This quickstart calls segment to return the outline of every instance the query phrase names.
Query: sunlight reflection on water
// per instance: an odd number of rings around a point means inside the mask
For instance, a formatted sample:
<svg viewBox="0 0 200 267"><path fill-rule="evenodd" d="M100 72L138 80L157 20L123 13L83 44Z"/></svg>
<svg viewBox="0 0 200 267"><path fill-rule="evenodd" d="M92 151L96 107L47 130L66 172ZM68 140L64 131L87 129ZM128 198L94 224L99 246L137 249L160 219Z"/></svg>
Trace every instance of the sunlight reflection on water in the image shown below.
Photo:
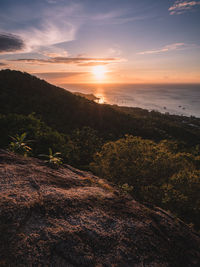
<svg viewBox="0 0 200 267"><path fill-rule="evenodd" d="M101 86L97 86L97 87L94 94L98 99L94 102L96 102L100 104L104 104L108 102L108 100L106 98L105 88Z"/></svg>
<svg viewBox="0 0 200 267"><path fill-rule="evenodd" d="M78 91L85 94L91 93L99 98L96 102L103 104L105 103L112 104L116 104L122 106L138 107L150 110L157 110L163 113L167 112L171 114L183 115L200 117L200 85L140 85L133 84L133 85L128 84L124 85L114 84L75 84L66 84L61 86L72 92Z"/></svg>

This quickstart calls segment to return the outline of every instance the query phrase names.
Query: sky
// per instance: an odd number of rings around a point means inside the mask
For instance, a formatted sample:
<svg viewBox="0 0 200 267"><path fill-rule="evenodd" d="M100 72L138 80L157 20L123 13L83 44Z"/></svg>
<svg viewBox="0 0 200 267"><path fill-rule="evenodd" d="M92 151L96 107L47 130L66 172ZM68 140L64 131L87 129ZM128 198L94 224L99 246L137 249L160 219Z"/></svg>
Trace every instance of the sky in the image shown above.
<svg viewBox="0 0 200 267"><path fill-rule="evenodd" d="M200 83L200 1L168 0L38 0L0 0L0 69L8 68L28 72L55 84L78 83Z"/></svg>

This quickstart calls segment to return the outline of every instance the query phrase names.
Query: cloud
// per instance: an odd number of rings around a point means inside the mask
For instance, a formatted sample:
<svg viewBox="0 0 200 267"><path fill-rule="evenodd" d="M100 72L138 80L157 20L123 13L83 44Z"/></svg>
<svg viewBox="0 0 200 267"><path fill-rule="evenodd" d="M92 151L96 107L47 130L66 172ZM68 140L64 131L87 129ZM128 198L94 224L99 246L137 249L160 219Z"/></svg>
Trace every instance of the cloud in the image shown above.
<svg viewBox="0 0 200 267"><path fill-rule="evenodd" d="M115 45L115 46L110 48L108 51L109 54L113 56L120 56L122 53L122 51L119 46Z"/></svg>
<svg viewBox="0 0 200 267"><path fill-rule="evenodd" d="M49 4L58 4L63 2L66 0L45 0L45 2L47 2Z"/></svg>
<svg viewBox="0 0 200 267"><path fill-rule="evenodd" d="M57 79L66 78L70 77L77 76L87 73L88 72L47 72L43 73L34 73L32 74L42 79Z"/></svg>
<svg viewBox="0 0 200 267"><path fill-rule="evenodd" d="M88 66L101 65L105 64L118 63L124 61L123 59L117 58L98 58L80 57L50 57L46 59L38 59L34 58L20 59L12 60L10 61L24 62L28 63L45 64L73 64L81 66Z"/></svg>
<svg viewBox="0 0 200 267"><path fill-rule="evenodd" d="M55 0L46 0L47 3L52 4L56 4L58 2Z"/></svg>
<svg viewBox="0 0 200 267"><path fill-rule="evenodd" d="M13 10L11 9L4 19L6 21L7 17L9 17L7 24L9 26L9 30L21 38L24 42L24 49L23 51L27 53L32 52L36 52L40 51L43 47L56 47L57 44L63 43L75 40L76 34L81 24L81 19L77 19L77 15L81 13L82 8L81 4L69 3L54 5L45 5L45 9L41 2L39 6L33 4L33 5L29 7L24 6L20 6L20 11ZM14 20L17 23L13 23ZM6 28L6 25L3 27Z"/></svg>
<svg viewBox="0 0 200 267"><path fill-rule="evenodd" d="M29 5L22 4L9 6L9 10L0 13L2 19L1 26L4 30L8 28L10 32L16 34L24 43L23 52L28 53L39 52L44 48L52 48L52 52L57 53L58 48L62 49L62 44L75 40L79 31L82 26L91 25L116 24L122 24L137 20L146 19L145 16L128 15L131 10L123 9L119 9L106 12L95 11L91 13L91 12L87 11L87 5L84 5L82 1L49 0L45 0L41 1L34 1Z"/></svg>
<svg viewBox="0 0 200 267"><path fill-rule="evenodd" d="M0 62L0 67L5 66L7 66L7 64Z"/></svg>
<svg viewBox="0 0 200 267"><path fill-rule="evenodd" d="M101 65L105 65L113 63L117 63L116 62L104 61L93 61L95 62L90 62L80 63L76 65L83 66L94 66Z"/></svg>
<svg viewBox="0 0 200 267"><path fill-rule="evenodd" d="M190 46L184 43L172 43L174 44L167 45L159 49L155 50L151 50L143 51L136 54L142 55L149 54L153 54L164 53L172 51L185 49L190 47Z"/></svg>
<svg viewBox="0 0 200 267"><path fill-rule="evenodd" d="M199 5L200 5L200 1L190 1L178 0L168 9L170 13L170 15L177 15L182 14L189 10L190 10Z"/></svg>
<svg viewBox="0 0 200 267"><path fill-rule="evenodd" d="M31 73L41 79L43 79L51 83L56 84L56 85L65 87L64 85L67 83L73 83L79 81L79 82L83 80L87 77L89 78L91 75L91 73L89 72L84 71L82 72L75 72L77 71L71 72L65 71L62 71L58 72L53 72L35 73Z"/></svg>
<svg viewBox="0 0 200 267"><path fill-rule="evenodd" d="M125 9L123 10L119 9L121 10L116 10L105 13L101 13L90 16L88 16L89 21L91 21L91 20L98 24L109 24L118 25L127 23L135 21L144 20L149 19L155 17L152 15L136 15L132 16L128 15L130 11Z"/></svg>
<svg viewBox="0 0 200 267"><path fill-rule="evenodd" d="M37 50L41 47L49 46L74 40L75 36L76 28L70 23L66 22L59 26L58 24L49 22L45 22L40 28L31 28L27 30L20 31L19 34L22 36L26 43L26 48L27 52L31 52L32 51Z"/></svg>
<svg viewBox="0 0 200 267"><path fill-rule="evenodd" d="M46 53L45 51L41 53L43 54L43 55L51 58L60 57L67 57L68 56L68 52L67 51L63 51L59 53L51 52L47 51Z"/></svg>
<svg viewBox="0 0 200 267"><path fill-rule="evenodd" d="M24 43L22 39L18 36L13 34L7 33L0 33L0 53L15 52L23 49L24 47Z"/></svg>

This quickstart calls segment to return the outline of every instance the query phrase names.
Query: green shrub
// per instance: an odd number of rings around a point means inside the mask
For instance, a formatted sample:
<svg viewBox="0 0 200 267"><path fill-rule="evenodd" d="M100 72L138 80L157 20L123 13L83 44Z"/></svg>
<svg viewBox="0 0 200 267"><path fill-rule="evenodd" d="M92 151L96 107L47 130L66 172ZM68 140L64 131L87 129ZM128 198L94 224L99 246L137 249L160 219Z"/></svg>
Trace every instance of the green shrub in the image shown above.
<svg viewBox="0 0 200 267"><path fill-rule="evenodd" d="M27 134L25 133L23 133L20 135L17 134L17 135L13 137L11 137L12 141L9 145L9 150L13 152L18 153L26 157L27 156L29 155L32 149L28 146L28 143L30 143L30 140L26 140Z"/></svg>
<svg viewBox="0 0 200 267"><path fill-rule="evenodd" d="M27 116L16 114L10 114L6 115L0 115L0 126L1 130L0 147L3 148L8 148L10 141L10 136L22 135L25 131L31 140L35 140L31 144L32 151L31 152L33 156L37 157L38 154L44 154L48 153L49 146L55 151L60 151L63 155L67 155L67 137L64 135L56 131L49 127L43 122L40 119L36 118L34 114L31 114Z"/></svg>
<svg viewBox="0 0 200 267"><path fill-rule="evenodd" d="M131 186L126 183L121 186L120 187L125 193L129 193L133 191L134 187L133 189L133 186Z"/></svg>
<svg viewBox="0 0 200 267"><path fill-rule="evenodd" d="M62 164L62 160L60 156L62 154L59 152L55 152L54 154L51 148L49 148L49 154L47 155L42 154L40 155L39 156L47 158L48 159L44 161L51 167L55 168L59 168Z"/></svg>
<svg viewBox="0 0 200 267"><path fill-rule="evenodd" d="M200 227L200 224L197 219L200 215L200 203L199 199L200 183L200 171L197 167L199 160L198 158L188 153L174 153L170 147L172 143L168 144L167 141L158 143L149 140L145 140L139 137L127 136L114 142L109 142L103 145L102 150L94 155L94 162L90 164L90 168L96 174L109 180L117 184L126 191L128 190L137 200L144 202L148 202L171 211L189 223L193 222L196 227Z"/></svg>
<svg viewBox="0 0 200 267"><path fill-rule="evenodd" d="M170 178L168 183L163 185L161 188L163 192L162 204L163 208L169 209L183 219L189 223L193 222L196 226L200 226L199 217L200 219L200 201L199 197L200 187L200 170L190 170L184 169L174 175Z"/></svg>
<svg viewBox="0 0 200 267"><path fill-rule="evenodd" d="M99 175L121 184L126 183L133 185L136 190L138 186L153 185L157 185L161 184L178 171L185 167L192 168L193 166L192 157L189 161L190 154L182 153L175 154L171 152L162 144L158 144L152 141L143 139L139 137L127 136L114 142L109 142L105 144L100 152L96 153L94 158L94 162L90 165L92 170Z"/></svg>

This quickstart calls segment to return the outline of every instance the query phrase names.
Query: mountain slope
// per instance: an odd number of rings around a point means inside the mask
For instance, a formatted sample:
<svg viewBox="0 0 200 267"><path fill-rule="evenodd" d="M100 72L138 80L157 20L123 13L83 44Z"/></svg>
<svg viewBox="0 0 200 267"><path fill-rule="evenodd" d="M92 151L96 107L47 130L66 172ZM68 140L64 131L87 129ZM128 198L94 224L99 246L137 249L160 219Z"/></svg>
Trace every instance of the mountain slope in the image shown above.
<svg viewBox="0 0 200 267"><path fill-rule="evenodd" d="M0 246L0 266L61 266L80 267L105 266L109 267L114 266L126 267L139 266L199 266L200 258L200 237L182 222L163 210L155 207L148 207L140 204L128 196L124 196L105 181L94 176L90 173L80 171L69 166L54 170L47 167L41 161L31 158L24 158L5 151L0 150L0 232L1 237Z"/></svg>

